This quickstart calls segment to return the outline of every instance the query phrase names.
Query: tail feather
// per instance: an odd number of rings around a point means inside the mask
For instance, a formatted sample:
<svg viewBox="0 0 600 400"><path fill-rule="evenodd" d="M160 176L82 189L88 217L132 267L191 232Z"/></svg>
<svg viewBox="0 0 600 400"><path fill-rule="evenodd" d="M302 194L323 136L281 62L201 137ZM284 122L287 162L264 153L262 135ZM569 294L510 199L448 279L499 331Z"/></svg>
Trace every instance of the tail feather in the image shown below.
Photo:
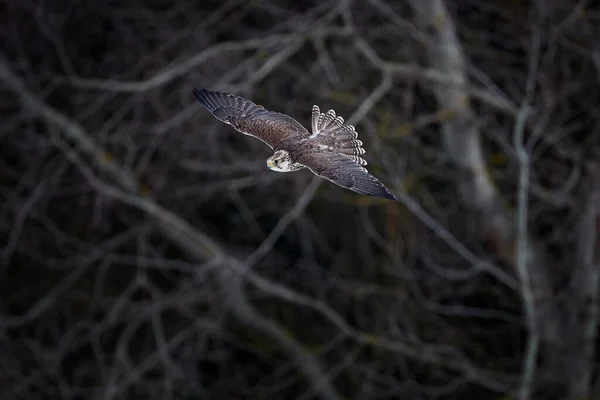
<svg viewBox="0 0 600 400"><path fill-rule="evenodd" d="M367 161L365 160L361 157L357 155L348 155L346 154L348 157L358 164L362 166L363 166L367 165ZM342 154L344 154L343 152Z"/></svg>
<svg viewBox="0 0 600 400"><path fill-rule="evenodd" d="M353 160L357 162L361 165L365 165L368 163L359 156L365 154L365 150L361 147L363 143L359 140L353 139L355 140L346 140L339 142L339 153L350 156Z"/></svg>
<svg viewBox="0 0 600 400"><path fill-rule="evenodd" d="M353 125L344 125L331 131L332 134L341 139L356 139L358 135Z"/></svg>
<svg viewBox="0 0 600 400"><path fill-rule="evenodd" d="M324 114L320 114L318 121L318 130L330 130L332 131L339 128L343 126L344 121L342 117L336 116L335 110L329 110Z"/></svg>
<svg viewBox="0 0 600 400"><path fill-rule="evenodd" d="M332 140L331 145L335 147L340 153L345 155L360 165L367 165L366 161L359 156L366 152L362 147L362 141L357 139L358 135L353 125L344 124L344 120L341 116L337 116L334 110L329 110L322 114L318 106L314 105L312 111L312 115L311 126L313 135L326 136Z"/></svg>
<svg viewBox="0 0 600 400"><path fill-rule="evenodd" d="M345 149L362 149L361 147L363 143L360 140L356 139L351 139L347 140L339 140L340 148Z"/></svg>

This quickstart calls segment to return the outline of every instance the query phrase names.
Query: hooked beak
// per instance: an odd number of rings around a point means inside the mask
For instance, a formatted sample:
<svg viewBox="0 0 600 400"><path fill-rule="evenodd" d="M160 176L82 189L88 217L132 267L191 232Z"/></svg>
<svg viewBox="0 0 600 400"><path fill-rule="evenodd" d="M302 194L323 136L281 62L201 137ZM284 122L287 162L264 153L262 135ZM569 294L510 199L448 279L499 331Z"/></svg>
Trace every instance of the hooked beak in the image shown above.
<svg viewBox="0 0 600 400"><path fill-rule="evenodd" d="M267 160L267 166L268 168L272 168L274 164L273 163L271 160Z"/></svg>

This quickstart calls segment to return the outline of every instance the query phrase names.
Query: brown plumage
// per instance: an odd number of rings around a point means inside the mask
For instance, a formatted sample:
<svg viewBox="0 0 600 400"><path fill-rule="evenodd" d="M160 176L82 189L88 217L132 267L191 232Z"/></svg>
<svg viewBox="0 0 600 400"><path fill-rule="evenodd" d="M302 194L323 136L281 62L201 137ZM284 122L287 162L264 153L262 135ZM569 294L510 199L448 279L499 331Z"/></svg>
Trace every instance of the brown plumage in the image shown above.
<svg viewBox="0 0 600 400"><path fill-rule="evenodd" d="M322 114L318 106L313 106L311 126L312 134L297 121L288 115L266 110L265 108L241 97L232 94L201 89L193 89L196 99L219 120L231 125L240 132L260 139L274 150L274 154L267 159L267 166L274 171L287 172L307 168L317 175L341 186L362 194L397 200L382 184L363 167L368 163L360 156L365 153L354 126L346 124L341 116L336 116L334 109Z"/></svg>

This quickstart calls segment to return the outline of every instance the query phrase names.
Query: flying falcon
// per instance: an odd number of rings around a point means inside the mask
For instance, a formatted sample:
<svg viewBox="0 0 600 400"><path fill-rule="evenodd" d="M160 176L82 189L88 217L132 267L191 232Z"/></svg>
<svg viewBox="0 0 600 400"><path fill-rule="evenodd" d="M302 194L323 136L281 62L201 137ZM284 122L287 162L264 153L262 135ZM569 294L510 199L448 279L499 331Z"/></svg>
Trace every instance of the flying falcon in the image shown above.
<svg viewBox="0 0 600 400"><path fill-rule="evenodd" d="M269 110L237 95L203 89L193 89L196 99L219 120L232 126L241 133L260 139L274 150L274 154L267 159L267 167L273 171L286 172L307 168L315 174L336 184L361 194L397 200L382 184L363 167L368 163L360 156L365 153L354 126L346 124L341 116L336 116L334 109L321 114L319 107L314 105L312 109L312 135L299 122L287 115Z"/></svg>

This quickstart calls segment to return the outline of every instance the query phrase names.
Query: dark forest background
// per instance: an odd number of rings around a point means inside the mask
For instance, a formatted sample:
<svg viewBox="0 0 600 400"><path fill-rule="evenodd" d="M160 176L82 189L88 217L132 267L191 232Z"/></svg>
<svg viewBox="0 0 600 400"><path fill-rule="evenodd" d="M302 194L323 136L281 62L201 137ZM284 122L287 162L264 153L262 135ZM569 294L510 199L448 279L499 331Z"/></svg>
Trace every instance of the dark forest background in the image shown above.
<svg viewBox="0 0 600 400"><path fill-rule="evenodd" d="M583 400L600 398L598 339L600 270L600 6L594 1L371 0L71 1L4 0L0 4L0 391L2 399L553 399ZM372 172L398 196L399 202L359 195L314 177L308 170L283 175L265 169L270 148L214 119L192 96L194 86L236 93L275 111L287 113L308 127L312 104L334 110L357 128Z"/></svg>

